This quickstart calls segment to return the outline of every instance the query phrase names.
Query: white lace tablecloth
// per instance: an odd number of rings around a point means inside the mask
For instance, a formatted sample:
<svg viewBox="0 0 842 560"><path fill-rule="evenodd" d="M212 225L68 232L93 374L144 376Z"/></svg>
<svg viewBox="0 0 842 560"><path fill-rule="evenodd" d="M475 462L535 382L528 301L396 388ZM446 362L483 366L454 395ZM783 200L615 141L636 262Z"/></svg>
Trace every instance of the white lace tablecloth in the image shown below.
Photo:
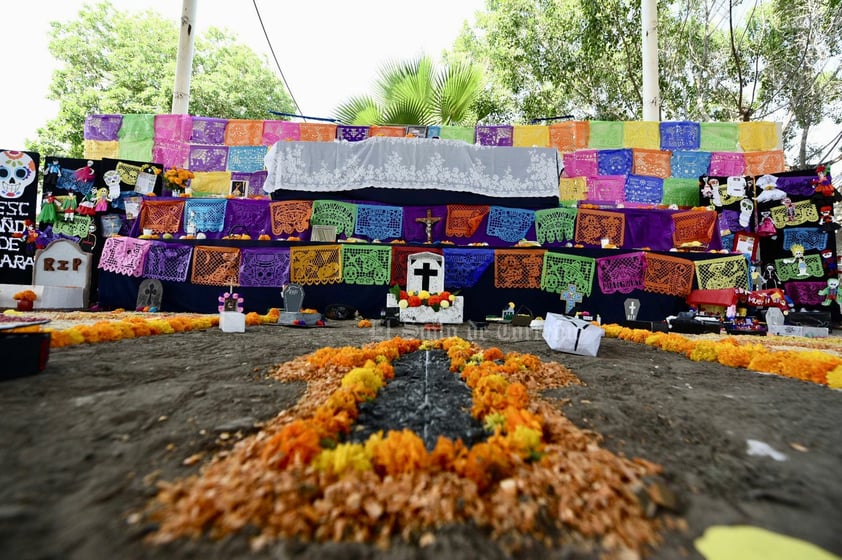
<svg viewBox="0 0 842 560"><path fill-rule="evenodd" d="M472 193L494 197L557 197L559 193L559 178L561 163L558 151L554 148L478 146L458 141L435 139L374 137L358 142L279 142L272 146L265 159L268 175L263 189L268 193L281 189L314 192L338 192L370 187L404 189L435 189Z"/></svg>

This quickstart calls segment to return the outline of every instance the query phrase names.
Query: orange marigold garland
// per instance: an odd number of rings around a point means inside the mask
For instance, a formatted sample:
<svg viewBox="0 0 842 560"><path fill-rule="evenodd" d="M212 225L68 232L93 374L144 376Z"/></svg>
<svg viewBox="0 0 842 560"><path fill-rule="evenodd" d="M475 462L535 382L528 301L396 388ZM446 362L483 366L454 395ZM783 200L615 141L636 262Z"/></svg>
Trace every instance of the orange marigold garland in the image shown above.
<svg viewBox="0 0 842 560"><path fill-rule="evenodd" d="M220 537L246 526L257 527L261 534L252 541L258 547L278 538L363 541L387 544L394 538L413 539L446 523L471 523L486 529L512 547L526 537L557 544L577 534L598 539L607 550L641 550L658 542L659 521L648 519L630 488L659 471L658 465L624 458L598 448L598 435L580 430L540 396L538 391L580 382L564 365L544 363L532 355L479 349L470 342L454 337L429 342L397 338L360 347L324 348L279 366L274 376L283 381L307 381L307 389L298 403L265 425L261 432L244 440L205 467L200 475L162 486L150 513L161 525L151 540L158 543L205 533ZM490 429L487 440L468 449L462 442L440 437L432 452L427 450L422 439L409 430L378 432L362 444L341 442L356 417L359 403L373 397L380 386L393 376L392 360L418 349L441 349L448 353L454 373L462 376L473 390L474 415Z"/></svg>
<svg viewBox="0 0 842 560"><path fill-rule="evenodd" d="M767 337L763 343L755 342L743 342L734 336L726 336L718 340L702 339L691 339L676 333L653 332L641 329L632 329L613 324L603 326L607 337L641 343L666 351L681 353L692 360L717 362L730 367L744 368L765 373L770 373L834 387L836 383L842 384L839 373L830 374L842 366L842 357L822 350L827 349L839 350L840 344L834 341L796 341L800 345L805 345L813 347L806 350L776 350L769 347L780 341L782 345L794 341L789 337Z"/></svg>

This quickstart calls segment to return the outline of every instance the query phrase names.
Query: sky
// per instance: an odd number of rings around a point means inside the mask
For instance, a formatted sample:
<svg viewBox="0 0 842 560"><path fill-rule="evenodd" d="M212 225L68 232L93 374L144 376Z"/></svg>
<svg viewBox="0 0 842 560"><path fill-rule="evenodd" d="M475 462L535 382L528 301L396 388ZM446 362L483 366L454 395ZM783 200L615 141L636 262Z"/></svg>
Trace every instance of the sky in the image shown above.
<svg viewBox="0 0 842 560"><path fill-rule="evenodd" d="M329 117L337 106L352 96L369 93L379 70L388 60L405 60L427 53L437 60L442 51L450 48L466 20L473 24L475 12L484 9L484 0L428 0L412 4L399 0L309 0L299 1L257 0L257 5L287 82L304 116ZM15 9L18 15L6 15L0 42L7 52L18 50L30 71L25 80L0 91L0 149L23 149L25 139L35 139L36 130L57 114L58 103L46 99L53 70L56 66L48 51L50 22L73 20L86 2L82 0L29 0ZM196 31L200 36L210 27L226 29L238 40L267 58L270 68L276 68L255 11L253 0L197 0ZM135 13L149 9L176 22L181 21L182 0L110 0L116 9ZM22 23L12 23L19 16Z"/></svg>

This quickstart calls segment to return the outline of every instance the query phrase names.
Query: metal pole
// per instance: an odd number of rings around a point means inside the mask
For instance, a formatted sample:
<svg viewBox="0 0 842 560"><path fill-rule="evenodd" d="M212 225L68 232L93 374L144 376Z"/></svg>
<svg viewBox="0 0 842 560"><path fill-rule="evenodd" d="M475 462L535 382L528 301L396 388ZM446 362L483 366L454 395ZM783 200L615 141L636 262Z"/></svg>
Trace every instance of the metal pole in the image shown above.
<svg viewBox="0 0 842 560"><path fill-rule="evenodd" d="M641 0L642 55L642 97L643 103L642 112L644 121L660 121L660 98L658 77L659 73L658 41L657 24L657 0Z"/></svg>
<svg viewBox="0 0 842 560"><path fill-rule="evenodd" d="M189 114L190 86L192 72L194 24L196 16L196 0L183 0L180 35L176 63L176 69L171 114Z"/></svg>

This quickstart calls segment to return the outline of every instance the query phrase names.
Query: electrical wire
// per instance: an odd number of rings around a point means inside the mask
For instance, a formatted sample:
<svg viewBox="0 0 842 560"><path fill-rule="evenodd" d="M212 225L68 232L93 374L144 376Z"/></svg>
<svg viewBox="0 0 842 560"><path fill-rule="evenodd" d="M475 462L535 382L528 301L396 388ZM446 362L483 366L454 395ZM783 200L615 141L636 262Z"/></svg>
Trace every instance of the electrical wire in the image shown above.
<svg viewBox="0 0 842 560"><path fill-rule="evenodd" d="M286 79L266 29L256 0L253 0L253 5L265 38L273 58L282 80L292 100L298 114L302 112L298 103Z"/></svg>

